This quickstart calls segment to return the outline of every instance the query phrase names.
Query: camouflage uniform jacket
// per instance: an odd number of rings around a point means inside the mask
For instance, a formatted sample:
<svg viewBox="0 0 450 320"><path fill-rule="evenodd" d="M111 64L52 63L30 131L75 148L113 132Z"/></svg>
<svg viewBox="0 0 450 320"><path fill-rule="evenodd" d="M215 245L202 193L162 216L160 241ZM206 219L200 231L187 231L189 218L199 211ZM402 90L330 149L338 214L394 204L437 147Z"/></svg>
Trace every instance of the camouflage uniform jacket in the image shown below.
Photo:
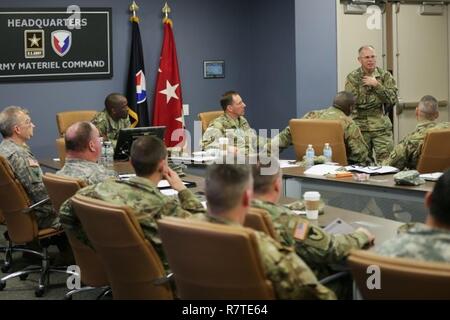
<svg viewBox="0 0 450 320"><path fill-rule="evenodd" d="M313 272L309 268L295 253L291 248L282 245L265 234L261 232L255 231L262 262L267 277L272 283L277 299L320 299L327 300L336 299L335 293L319 283ZM200 216L196 215L191 218L195 219L199 219L213 223L228 225L243 228L240 224L232 221L209 215Z"/></svg>
<svg viewBox="0 0 450 320"><path fill-rule="evenodd" d="M257 136L255 132L250 126L247 120L242 116L237 119L233 119L225 113L218 117L211 122L202 137L201 146L203 150L212 149L219 149L219 138L224 137L228 138L230 145L234 146L238 149L240 153L247 155L254 153L256 150Z"/></svg>
<svg viewBox="0 0 450 320"><path fill-rule="evenodd" d="M326 109L312 111L306 114L303 118L306 119L339 120L341 122L344 132L344 139L346 147L346 152L349 163L365 163L368 158L368 148L359 128L354 121L350 117L346 116L344 112L339 109L332 106ZM278 136L279 142L279 147L282 149L286 148L292 144L292 138L290 128L288 125Z"/></svg>
<svg viewBox="0 0 450 320"><path fill-rule="evenodd" d="M378 67L377 66L372 75L380 84L376 87L367 86L363 84L362 79L364 76L364 71L360 68L356 69L347 76L345 86L345 90L352 93L356 98L356 107L353 113L354 120L362 131L368 131L391 130L392 126L390 119L384 115L383 105L392 106L398 103L398 90L394 79L390 73Z"/></svg>
<svg viewBox="0 0 450 320"><path fill-rule="evenodd" d="M284 206L265 201L254 199L251 206L266 210L271 216L274 228L279 236L279 241L286 246L295 246L296 252L315 273L320 278L330 275L329 265L332 264L342 263L349 253L350 249L360 249L369 244L368 236L361 232L356 232L347 235L341 234L330 234L324 231L319 227L312 224L307 220L297 215ZM302 227L302 239L294 238L294 233L298 225Z"/></svg>
<svg viewBox="0 0 450 320"><path fill-rule="evenodd" d="M424 121L417 124L415 131L414 131L403 138L401 142L397 145L383 164L393 166L402 170L405 168L416 169L422 150L423 142L428 131L448 128L450 127L450 123L446 122L441 123L437 123L433 121Z"/></svg>
<svg viewBox="0 0 450 320"><path fill-rule="evenodd" d="M3 139L0 145L0 153L9 163L15 175L22 185L27 194L30 198L33 204L49 197L42 179L43 174L38 162L32 153L29 147L25 144L21 146L9 139ZM60 226L59 221L50 201L48 201L43 204L36 207L33 211L36 215L39 228L41 229L50 227L59 228Z"/></svg>
<svg viewBox="0 0 450 320"><path fill-rule="evenodd" d="M116 178L118 174L114 171L108 169L101 165L94 162L81 159L70 158L66 158L65 163L62 169L56 172L57 175L67 176L76 178L84 180L88 185L95 184L103 181L109 178Z"/></svg>
<svg viewBox="0 0 450 320"><path fill-rule="evenodd" d="M387 241L382 244L376 250L379 254L394 257L418 259L419 260L435 262L450 262L450 231L442 229L432 228L426 225L420 224L416 224L404 233L399 235L395 238Z"/></svg>
<svg viewBox="0 0 450 320"><path fill-rule="evenodd" d="M146 238L150 241L159 255L167 271L168 269L167 261L163 252L156 221L164 216L187 217L191 215L190 213L201 213L205 211L201 203L190 190L186 189L178 193L179 202L175 197L170 197L163 195L157 187L148 179L136 176L127 181L114 180L110 179L95 185L88 186L78 191L77 194L105 201L117 205L124 205L129 207L133 210ZM70 198L61 207L60 211L61 221L64 227L70 229L76 234L77 238L86 244L90 245L89 241L73 211Z"/></svg>
<svg viewBox="0 0 450 320"><path fill-rule="evenodd" d="M91 121L95 125L99 131L101 136L108 139L112 144L114 148L117 142L118 136L120 129L128 128L132 125L128 117L125 119L119 119L118 121L114 121L109 115L105 108L103 111L97 113Z"/></svg>

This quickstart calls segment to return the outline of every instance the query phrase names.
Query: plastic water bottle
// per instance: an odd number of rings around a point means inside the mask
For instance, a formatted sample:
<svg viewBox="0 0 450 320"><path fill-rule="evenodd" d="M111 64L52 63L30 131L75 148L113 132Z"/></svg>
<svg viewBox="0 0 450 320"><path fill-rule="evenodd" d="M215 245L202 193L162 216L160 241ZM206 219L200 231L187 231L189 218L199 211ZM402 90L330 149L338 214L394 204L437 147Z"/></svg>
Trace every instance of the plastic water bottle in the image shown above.
<svg viewBox="0 0 450 320"><path fill-rule="evenodd" d="M100 158L99 156L98 163L101 165L106 166L106 150L105 143L103 140L102 144Z"/></svg>
<svg viewBox="0 0 450 320"><path fill-rule="evenodd" d="M329 143L325 143L323 151L323 156L326 158L326 162L332 162L332 149Z"/></svg>
<svg viewBox="0 0 450 320"><path fill-rule="evenodd" d="M110 141L105 141L104 144L104 161L103 165L108 168L112 168L114 165L114 151L113 149Z"/></svg>
<svg viewBox="0 0 450 320"><path fill-rule="evenodd" d="M311 144L309 144L307 149L306 150L306 167L309 168L313 166L314 164L314 159L315 153L314 149Z"/></svg>

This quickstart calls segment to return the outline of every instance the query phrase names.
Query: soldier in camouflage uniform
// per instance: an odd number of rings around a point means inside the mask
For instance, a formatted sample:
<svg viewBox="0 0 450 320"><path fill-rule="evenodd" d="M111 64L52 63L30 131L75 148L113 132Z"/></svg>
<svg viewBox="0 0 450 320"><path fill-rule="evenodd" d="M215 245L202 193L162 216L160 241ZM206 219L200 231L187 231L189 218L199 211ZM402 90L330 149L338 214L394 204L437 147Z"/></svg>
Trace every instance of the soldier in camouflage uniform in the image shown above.
<svg viewBox="0 0 450 320"><path fill-rule="evenodd" d="M446 129L450 127L448 122L439 123L435 122L439 115L438 104L437 100L431 96L427 95L422 97L416 109L416 116L418 123L415 130L402 139L402 141L396 146L389 156L383 163L384 165L388 165L396 167L402 170L406 168L411 169L416 169L422 150L423 142L428 132L432 130L442 129Z"/></svg>
<svg viewBox="0 0 450 320"><path fill-rule="evenodd" d="M418 224L411 225L403 232L393 239L387 241L382 244L376 250L379 254L394 257L418 259L418 260L440 262L450 262L450 170L447 170L437 181L432 193L427 193L425 200L425 205L429 208L429 213L426 220L426 225Z"/></svg>
<svg viewBox="0 0 450 320"><path fill-rule="evenodd" d="M97 163L98 160L101 154L102 146L101 137L97 128L91 122L77 122L69 127L65 134L65 141L66 155L65 166L55 174L72 177L84 180L88 184L95 184L103 181L109 178L113 178L117 177L117 173L104 167L104 166Z"/></svg>
<svg viewBox="0 0 450 320"><path fill-rule="evenodd" d="M167 151L162 141L156 137L146 136L137 138L131 147L131 162L136 172L136 176L127 181L109 179L103 182L81 189L78 194L105 201L118 205L124 205L133 209L146 238L150 241L159 255L167 271L168 269L167 261L163 252L156 221L164 216L187 217L192 213L201 213L205 211L202 205L192 192L186 188L180 178L167 166ZM65 228L71 229L81 241L88 245L91 245L87 237L74 213L69 198L60 208L61 221ZM157 187L158 182L164 177L172 188L178 191L179 202L176 198L163 195Z"/></svg>
<svg viewBox="0 0 450 320"><path fill-rule="evenodd" d="M128 102L125 96L116 93L112 93L106 97L105 102L105 109L102 111L97 113L91 121L98 129L102 137L106 140L111 141L113 147L115 148L117 142L118 136L120 129L129 128L131 125L128 114Z"/></svg>
<svg viewBox="0 0 450 320"><path fill-rule="evenodd" d="M344 132L344 140L346 147L346 152L349 164L366 163L368 159L368 148L359 128L353 120L349 116L353 109L355 102L354 96L347 92L343 91L336 94L333 102L333 106L326 109L311 111L302 118L307 119L338 120L341 122ZM281 150L292 145L292 138L289 125L276 137L273 139L278 139L278 145Z"/></svg>
<svg viewBox="0 0 450 320"><path fill-rule="evenodd" d="M317 281L316 277L306 264L297 256L292 248L284 246L263 233L255 231L261 259L267 278L271 281L278 299L336 299L335 294ZM251 169L249 165L214 164L208 167L206 181L206 194L208 210L207 216L203 216L203 220L213 223L224 224L241 228L250 203L252 192L252 186Z"/></svg>
<svg viewBox="0 0 450 320"><path fill-rule="evenodd" d="M4 157L9 163L15 175L22 185L30 198L33 204L49 197L47 191L42 181L42 171L37 160L26 143L33 135L33 128L35 127L28 114L28 111L19 107L11 106L4 109L0 114L0 131L4 139L0 145L0 155ZM57 229L60 228L59 218L54 210L50 201L48 201L43 204L36 207L33 211L36 216L39 229L52 227Z"/></svg>
<svg viewBox="0 0 450 320"><path fill-rule="evenodd" d="M222 95L220 102L225 114L218 117L211 122L202 137L201 146L203 150L214 149L219 149L219 138L225 137L228 138L228 151L245 155L249 155L257 151L257 141L262 139L257 136L255 132L250 126L248 122L244 117L245 109L246 106L239 94L234 91L229 91Z"/></svg>
<svg viewBox="0 0 450 320"><path fill-rule="evenodd" d="M337 264L343 264L351 249L360 249L368 246L373 242L374 237L369 231L364 228L359 228L354 232L348 235L340 234L330 234L315 225L311 224L308 220L295 214L291 210L284 206L277 204L280 198L282 191L282 178L277 158L272 157L270 158L261 158L259 163L253 166L254 192L254 198L252 202L252 207L263 209L267 211L272 219L273 225L278 236L278 240L282 245L294 247L297 254L315 273L320 280L336 272L330 267ZM346 298L351 290L349 284L345 289L346 283L339 282L329 286L335 290L339 297ZM270 172L264 170L270 167L274 169Z"/></svg>
<svg viewBox="0 0 450 320"><path fill-rule="evenodd" d="M395 81L390 73L376 66L376 57L374 48L370 46L364 46L359 49L359 55L358 60L362 66L349 74L346 79L345 90L354 94L356 98L356 108L353 112L353 118L359 127L369 148L369 157L372 157L372 150L375 154L376 160L379 163L388 157L393 147L393 141L392 124L388 116L384 114L386 110L397 104L398 100L397 96L398 92Z"/></svg>

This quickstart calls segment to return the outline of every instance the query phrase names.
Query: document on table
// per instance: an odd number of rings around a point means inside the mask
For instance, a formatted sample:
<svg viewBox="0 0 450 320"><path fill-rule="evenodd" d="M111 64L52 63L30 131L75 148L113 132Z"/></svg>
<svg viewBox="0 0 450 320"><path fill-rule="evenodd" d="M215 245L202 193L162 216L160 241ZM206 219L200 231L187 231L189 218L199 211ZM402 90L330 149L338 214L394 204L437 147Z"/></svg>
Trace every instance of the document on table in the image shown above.
<svg viewBox="0 0 450 320"><path fill-rule="evenodd" d="M342 166L323 164L318 164L320 165L315 165L308 169L304 171L304 174L313 175L324 176L328 174L336 174L337 170L342 168Z"/></svg>
<svg viewBox="0 0 450 320"><path fill-rule="evenodd" d="M442 176L443 172L436 172L432 173L420 174L420 177L424 179L424 180L431 181L436 181Z"/></svg>
<svg viewBox="0 0 450 320"><path fill-rule="evenodd" d="M331 234L349 234L354 232L355 228L341 219L339 218L338 218L326 226L323 230L326 231Z"/></svg>
<svg viewBox="0 0 450 320"><path fill-rule="evenodd" d="M344 168L348 171L352 171L371 174L384 174L395 173L399 171L399 169L391 166L363 166L351 165Z"/></svg>
<svg viewBox="0 0 450 320"><path fill-rule="evenodd" d="M166 188L170 188L170 185L168 181L166 180L160 180L158 184L158 188L162 189ZM122 180L128 180L132 177L134 177L137 175L135 174L122 174L118 177ZM188 185L192 183L184 181L183 180L184 185Z"/></svg>

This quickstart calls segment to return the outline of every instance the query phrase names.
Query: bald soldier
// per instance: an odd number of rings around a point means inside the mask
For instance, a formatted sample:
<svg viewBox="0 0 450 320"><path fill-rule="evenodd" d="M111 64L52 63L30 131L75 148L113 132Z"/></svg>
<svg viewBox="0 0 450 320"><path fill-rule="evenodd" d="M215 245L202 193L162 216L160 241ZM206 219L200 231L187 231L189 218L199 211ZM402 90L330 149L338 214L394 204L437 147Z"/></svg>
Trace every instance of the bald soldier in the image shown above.
<svg viewBox="0 0 450 320"><path fill-rule="evenodd" d="M136 177L133 177L126 181L108 179L95 185L91 185L78 191L77 194L105 201L117 205L127 205L133 210L146 238L150 241L159 255L166 269L169 268L163 251L156 220L164 216L187 217L192 213L204 213L205 211L201 203L190 190L186 188L184 184L177 174L167 166L167 151L163 142L158 138L151 136L144 136L138 138L133 142L130 153L132 165L136 173ZM86 244L91 245L79 221L73 211L70 198L62 205L60 210L61 220L65 228L73 230L78 238ZM163 178L167 180L171 187L178 192L178 199L163 195L157 186Z"/></svg>
<svg viewBox="0 0 450 320"><path fill-rule="evenodd" d="M360 129L369 149L369 157L372 158L375 153L375 161L379 163L388 157L393 147L393 141L392 124L389 118L384 113L398 103L398 90L394 79L390 73L376 66L376 56L375 49L371 46L362 46L358 51L358 60L361 65L361 67L353 71L346 77L345 90L351 92L356 98L356 107L353 113L353 118Z"/></svg>
<svg viewBox="0 0 450 320"><path fill-rule="evenodd" d="M262 232L255 231L261 259L266 276L272 283L277 299L335 299L335 295L331 290L320 284L307 265L296 255L292 248L283 246ZM252 198L253 182L250 165L215 164L208 167L206 177L206 193L208 212L206 216L201 216L202 219L212 223L222 224L241 228Z"/></svg>
<svg viewBox="0 0 450 320"><path fill-rule="evenodd" d="M97 163L98 160L101 154L102 146L102 139L97 128L91 122L78 122L73 124L67 129L64 137L65 141L66 156L65 163L62 169L56 172L57 175L68 176L84 180L88 184L95 184L104 181L105 179L117 177L117 173L104 167L104 166Z"/></svg>
<svg viewBox="0 0 450 320"><path fill-rule="evenodd" d="M282 176L278 161L275 157L269 158L261 158L257 165L252 166L254 185L254 198L252 202L252 207L263 209L268 212L272 220L274 228L277 233L279 242L287 246L294 246L296 252L315 273L319 280L336 272L330 267L334 264L342 264L348 255L350 250L364 248L370 245L374 241L374 237L366 228L359 228L350 234L331 234L325 231L321 228L313 224L308 220L296 214L286 207L278 203L282 193ZM299 233L295 230L303 230ZM337 285L332 288L336 289Z"/></svg>
<svg viewBox="0 0 450 320"><path fill-rule="evenodd" d="M95 115L91 122L97 127L99 131L101 136L106 140L111 141L113 147L115 148L117 142L118 136L120 129L129 128L131 125L128 114L128 102L126 97L120 94L116 93L111 93L106 97L105 102L105 109Z"/></svg>
<svg viewBox="0 0 450 320"><path fill-rule="evenodd" d="M353 109L355 102L354 96L348 92L342 91L337 93L333 101L333 106L326 109L311 111L302 118L307 119L338 120L340 121L344 131L344 140L346 148L347 159L350 164L366 163L368 159L368 148L358 126L356 124L349 116ZM293 144L289 125L276 137L272 141L278 138L279 147L281 150L288 147Z"/></svg>
<svg viewBox="0 0 450 320"><path fill-rule="evenodd" d="M428 132L434 130L450 128L450 124L446 122L439 123L435 121L439 117L438 102L433 96L427 95L422 97L415 111L417 123L415 130L403 138L401 142L396 146L389 156L383 163L384 165L388 165L396 167L402 170L406 168L411 169L416 169L422 150L424 140Z"/></svg>

